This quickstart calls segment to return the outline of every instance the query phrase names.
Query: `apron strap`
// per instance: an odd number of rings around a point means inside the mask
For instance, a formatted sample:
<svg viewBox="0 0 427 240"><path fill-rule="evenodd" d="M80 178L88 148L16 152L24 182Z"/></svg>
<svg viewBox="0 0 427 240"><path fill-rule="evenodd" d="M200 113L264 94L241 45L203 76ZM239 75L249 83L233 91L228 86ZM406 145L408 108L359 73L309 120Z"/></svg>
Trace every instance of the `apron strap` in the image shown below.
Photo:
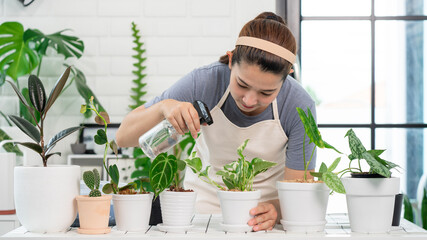
<svg viewBox="0 0 427 240"><path fill-rule="evenodd" d="M218 108L221 108L227 98L230 91L230 86L228 86L225 92L221 98L217 105Z"/></svg>
<svg viewBox="0 0 427 240"><path fill-rule="evenodd" d="M279 117L277 103L277 99L276 97L272 103L272 105L273 115L275 120L279 120Z"/></svg>

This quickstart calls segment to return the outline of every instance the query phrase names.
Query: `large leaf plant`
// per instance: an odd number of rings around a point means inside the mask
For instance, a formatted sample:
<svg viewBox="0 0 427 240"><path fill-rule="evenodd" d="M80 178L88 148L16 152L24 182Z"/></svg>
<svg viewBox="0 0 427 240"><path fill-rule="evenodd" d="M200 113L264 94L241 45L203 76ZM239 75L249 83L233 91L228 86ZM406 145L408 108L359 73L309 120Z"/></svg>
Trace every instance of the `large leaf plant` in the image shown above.
<svg viewBox="0 0 427 240"><path fill-rule="evenodd" d="M45 140L45 126L44 122L49 110L60 95L69 76L71 68L69 66L56 83L54 87L47 98L44 86L38 77L34 75L30 75L28 79L28 96L24 96L18 89L16 85L11 81L7 80L10 84L17 95L22 104L26 107L36 124L35 127L32 123L25 119L14 115L9 115L10 120L25 134L31 138L34 142L15 142L19 144L33 150L39 154L42 159L44 167L47 167L47 162L50 157L56 154L61 155L59 152L51 152L55 145L61 140L72 133L79 130L82 127L72 127L61 131L55 135L48 141ZM38 121L35 116L36 112L41 117ZM29 103L26 99L30 99Z"/></svg>

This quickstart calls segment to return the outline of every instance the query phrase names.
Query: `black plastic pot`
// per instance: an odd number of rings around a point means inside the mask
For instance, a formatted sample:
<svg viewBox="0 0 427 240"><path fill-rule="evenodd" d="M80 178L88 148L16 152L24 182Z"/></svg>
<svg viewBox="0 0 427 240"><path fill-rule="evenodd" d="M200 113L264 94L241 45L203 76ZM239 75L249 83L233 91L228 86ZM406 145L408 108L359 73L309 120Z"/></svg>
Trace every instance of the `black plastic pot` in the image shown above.
<svg viewBox="0 0 427 240"><path fill-rule="evenodd" d="M393 215L392 226L399 226L400 224L401 214L403 199L403 194L399 193L400 194L396 194L395 198L394 211Z"/></svg>
<svg viewBox="0 0 427 240"><path fill-rule="evenodd" d="M160 203L160 199L158 196L152 203L152 207L151 212L149 224L152 225L156 225L160 223L162 223L162 219Z"/></svg>

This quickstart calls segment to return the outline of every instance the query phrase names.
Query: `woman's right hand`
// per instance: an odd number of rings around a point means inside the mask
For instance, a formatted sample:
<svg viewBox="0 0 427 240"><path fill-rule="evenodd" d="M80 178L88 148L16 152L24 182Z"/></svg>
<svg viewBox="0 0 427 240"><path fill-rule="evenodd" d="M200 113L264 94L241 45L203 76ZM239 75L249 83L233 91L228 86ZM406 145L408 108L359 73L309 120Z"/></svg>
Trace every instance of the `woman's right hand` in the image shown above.
<svg viewBox="0 0 427 240"><path fill-rule="evenodd" d="M196 139L200 130L200 122L199 117L197 111L191 103L187 102L183 102L172 99L166 99L161 101L161 111L165 119L167 119L177 131L180 134L184 134L189 131L194 139Z"/></svg>

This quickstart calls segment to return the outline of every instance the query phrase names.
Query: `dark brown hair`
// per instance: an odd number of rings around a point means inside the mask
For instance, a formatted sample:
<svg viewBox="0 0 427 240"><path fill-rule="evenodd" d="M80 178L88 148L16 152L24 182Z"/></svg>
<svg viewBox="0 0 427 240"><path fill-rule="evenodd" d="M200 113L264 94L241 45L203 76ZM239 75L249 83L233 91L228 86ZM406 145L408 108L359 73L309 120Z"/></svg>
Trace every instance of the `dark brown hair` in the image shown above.
<svg viewBox="0 0 427 240"><path fill-rule="evenodd" d="M263 12L254 19L245 24L240 32L239 37L244 36L254 37L266 40L272 42L285 48L295 54L297 50L295 38L281 17L271 12ZM291 70L292 64L286 60L280 57L265 51L252 47L239 45L233 50L232 65L243 61L249 64L255 64L259 66L262 71L269 72L276 74L283 74L283 78L284 80ZM228 54L220 57L220 63L229 64Z"/></svg>

